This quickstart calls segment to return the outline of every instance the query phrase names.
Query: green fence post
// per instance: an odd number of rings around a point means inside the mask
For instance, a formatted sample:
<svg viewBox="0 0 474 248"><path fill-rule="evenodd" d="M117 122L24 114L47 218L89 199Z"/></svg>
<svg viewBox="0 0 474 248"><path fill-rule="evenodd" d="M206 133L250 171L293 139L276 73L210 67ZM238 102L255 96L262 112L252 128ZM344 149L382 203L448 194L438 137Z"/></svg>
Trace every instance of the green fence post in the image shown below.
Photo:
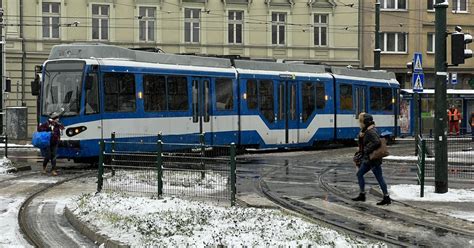
<svg viewBox="0 0 474 248"><path fill-rule="evenodd" d="M101 192L103 186L103 182L104 164L104 151L105 149L104 140L101 139L99 143L99 147L100 151L99 156L98 175L98 181L97 188L97 192Z"/></svg>
<svg viewBox="0 0 474 248"><path fill-rule="evenodd" d="M424 197L424 189L425 171L425 165L426 147L426 140L422 139L421 142L421 157L422 155L420 168L421 170L421 178L420 183L421 187L420 192L420 197Z"/></svg>
<svg viewBox="0 0 474 248"><path fill-rule="evenodd" d="M115 142L116 134L117 133L113 132L111 134L111 148L112 154L111 159L112 163L115 159L115 155L114 157L115 151ZM111 169L112 171L112 176L115 176L115 169L112 165Z"/></svg>
<svg viewBox="0 0 474 248"><path fill-rule="evenodd" d="M201 162L200 160L201 168L201 179L205 179L205 164L203 159L205 155L205 133L201 133L200 136L200 148L201 146L200 152Z"/></svg>
<svg viewBox="0 0 474 248"><path fill-rule="evenodd" d="M8 158L8 136L9 135L5 134L5 157Z"/></svg>
<svg viewBox="0 0 474 248"><path fill-rule="evenodd" d="M236 198L235 200L236 194L236 148L235 143L231 143L230 150L230 171L231 191L231 206L235 206L235 204Z"/></svg>
<svg viewBox="0 0 474 248"><path fill-rule="evenodd" d="M162 196L163 183L162 179L163 173L163 169L162 164L163 166L162 153L162 142L160 138L157 143L157 161L156 165L157 171L157 186L158 196Z"/></svg>

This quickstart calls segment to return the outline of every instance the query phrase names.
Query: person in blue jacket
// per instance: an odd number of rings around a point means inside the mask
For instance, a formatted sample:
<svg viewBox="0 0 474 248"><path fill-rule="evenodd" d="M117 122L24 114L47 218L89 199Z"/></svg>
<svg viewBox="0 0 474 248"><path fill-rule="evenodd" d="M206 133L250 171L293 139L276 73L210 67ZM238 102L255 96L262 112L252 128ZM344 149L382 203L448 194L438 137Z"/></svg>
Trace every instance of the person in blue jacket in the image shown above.
<svg viewBox="0 0 474 248"><path fill-rule="evenodd" d="M51 132L50 146L44 149L42 153L44 156L42 173L45 174L47 173L46 168L49 161L51 161L52 169L51 167L51 172L53 176L57 176L56 165L56 154L60 139L61 131L65 128L59 121L60 114L54 112L47 121L39 125L37 129L38 132L42 132L47 131Z"/></svg>

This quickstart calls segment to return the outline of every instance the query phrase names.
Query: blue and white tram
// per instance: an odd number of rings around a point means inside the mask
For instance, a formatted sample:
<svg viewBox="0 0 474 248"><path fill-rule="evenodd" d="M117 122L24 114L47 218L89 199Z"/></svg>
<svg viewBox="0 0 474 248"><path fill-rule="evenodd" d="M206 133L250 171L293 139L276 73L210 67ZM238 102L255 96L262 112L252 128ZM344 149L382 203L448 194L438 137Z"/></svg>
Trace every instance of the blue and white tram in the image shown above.
<svg viewBox="0 0 474 248"><path fill-rule="evenodd" d="M74 44L54 46L49 58L43 65L40 99L40 121L45 121L52 112L63 112L62 122L66 127L58 152L58 156L78 160L84 160L97 157L99 152L97 143L99 139L108 139L113 131L120 134L120 138L126 140L154 138L161 132L164 142L196 143L196 134L204 133L206 144L227 144L234 142L240 146L262 148L295 147L307 147L321 141L353 140L358 131L358 112L372 113L380 131L396 135L398 109L396 104L399 85L392 74L381 72L369 72L339 68L329 68L322 66L239 60L232 61L228 59L152 53L105 45L81 45Z"/></svg>

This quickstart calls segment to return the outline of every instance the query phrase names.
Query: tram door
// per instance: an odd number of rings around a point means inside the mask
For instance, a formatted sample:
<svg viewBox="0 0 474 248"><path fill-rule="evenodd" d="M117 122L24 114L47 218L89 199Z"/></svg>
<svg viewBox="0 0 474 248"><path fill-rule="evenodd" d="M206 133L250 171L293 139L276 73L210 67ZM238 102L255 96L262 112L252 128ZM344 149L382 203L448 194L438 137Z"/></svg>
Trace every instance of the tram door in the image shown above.
<svg viewBox="0 0 474 248"><path fill-rule="evenodd" d="M299 142L299 127L300 113L298 91L298 86L297 82L289 81L279 81L277 91L278 96L277 98L278 104L276 105L277 109L277 120L279 124L278 127L284 130L281 134L278 139L279 143L291 144Z"/></svg>
<svg viewBox="0 0 474 248"><path fill-rule="evenodd" d="M211 99L210 95L211 83L209 78L192 77L192 117L194 133L205 134L205 144L212 144L212 136L211 121L212 123L211 114Z"/></svg>
<svg viewBox="0 0 474 248"><path fill-rule="evenodd" d="M367 112L367 86L355 85L354 98L354 111L355 115L353 121L353 126L358 127L359 127L359 122L358 117L361 112Z"/></svg>

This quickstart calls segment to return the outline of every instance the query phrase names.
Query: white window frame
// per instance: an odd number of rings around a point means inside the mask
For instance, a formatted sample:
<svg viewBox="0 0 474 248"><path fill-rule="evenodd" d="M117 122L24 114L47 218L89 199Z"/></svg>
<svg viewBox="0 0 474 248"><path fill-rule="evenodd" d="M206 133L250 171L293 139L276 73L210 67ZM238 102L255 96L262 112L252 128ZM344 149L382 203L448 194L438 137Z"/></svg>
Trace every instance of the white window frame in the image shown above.
<svg viewBox="0 0 474 248"><path fill-rule="evenodd" d="M435 40L436 40L435 37L435 33L430 32L428 33L427 34L427 54L434 54L435 52L435 43L436 45ZM431 51L428 49L431 42L432 46L432 50Z"/></svg>
<svg viewBox="0 0 474 248"><path fill-rule="evenodd" d="M435 8L434 7L436 4L436 0L428 0L426 1L431 1L433 6L432 10L431 8L430 10L428 7L427 5L427 11L430 12L435 12Z"/></svg>
<svg viewBox="0 0 474 248"><path fill-rule="evenodd" d="M384 36L383 39L383 44L381 44L381 53L388 54L407 54L408 50L408 33L396 32L381 32L380 34ZM387 35L390 34L395 34L395 51L387 51ZM405 36L405 51L399 51L398 46L398 35L400 34L404 34Z"/></svg>
<svg viewBox="0 0 474 248"><path fill-rule="evenodd" d="M454 1L457 3L457 9L453 9L452 12L453 13L468 13L469 11L469 0L457 0L453 0L451 3L453 6L454 8L455 4L454 6ZM465 1L466 2L465 7L466 5L466 9L465 10L461 10L459 9L460 7L460 3L463 1Z"/></svg>
<svg viewBox="0 0 474 248"><path fill-rule="evenodd" d="M289 15L285 12L272 12L271 15L271 39L272 45L277 46L285 46L287 43L287 38L288 40L287 33L286 24L288 16ZM284 39L283 43L280 43L280 27L283 26L284 30ZM276 27L276 31L277 39L275 44L273 41L273 29L274 25ZM277 15L276 21L273 21L273 16L274 14ZM283 15L285 20L283 22L279 19L281 19L281 15Z"/></svg>
<svg viewBox="0 0 474 248"><path fill-rule="evenodd" d="M41 32L42 34L42 38L47 39L60 39L61 35L61 7L61 3L59 2L42 2L41 4L42 18L42 25L46 25L43 21L44 18L48 18L49 22L49 26L48 27L49 31L49 35L45 37L45 34L42 28ZM53 37L53 18L57 18L58 22L58 37ZM54 13L52 12L52 8L53 4L57 4L58 6L58 13ZM48 5L48 12L43 12L43 7L44 3Z"/></svg>
<svg viewBox="0 0 474 248"><path fill-rule="evenodd" d="M314 28L313 45L319 47L327 47L329 42L329 14L321 13L315 13L313 16L314 25L313 23ZM322 46L321 30L322 28L326 28L326 32L325 37L326 37L324 46L323 44ZM322 16L326 16L326 21L325 23L321 22ZM319 33L318 45L317 43L316 45L316 34ZM316 17L318 17L318 18L317 22L315 21Z"/></svg>
<svg viewBox="0 0 474 248"><path fill-rule="evenodd" d="M386 11L408 11L409 7L408 4L409 0L404 0L405 2L406 8L402 9L399 8L399 1L402 1L400 0L395 0L395 7L393 8L388 8L387 5L387 1L389 0L380 0L381 2L381 10Z"/></svg>
<svg viewBox="0 0 474 248"><path fill-rule="evenodd" d="M98 27L98 38L95 39L93 36L94 31L94 27L92 23L91 27L91 39L94 40L102 40L106 41L110 40L111 33L110 29L111 23L111 17L110 19L111 11L111 6L107 4L92 4L91 7L91 14L92 20L97 19L99 20ZM102 20L107 20L107 39L102 38L102 28L103 30ZM95 5L99 6L98 11L100 12L97 14L93 14L93 10L94 6ZM107 15L103 15L102 12L102 7L106 7L108 8Z"/></svg>
<svg viewBox="0 0 474 248"><path fill-rule="evenodd" d="M192 43L196 44L201 42L201 18L202 16L201 9L195 8L184 8L184 29L183 27L184 35L184 42L187 43ZM190 23L190 28L189 41L186 40L186 23ZM196 27L198 30L198 34L197 41L194 41L194 35L193 37L194 32L193 32ZM186 10L191 10L189 18L186 18ZM199 14L200 15L196 18L194 14L196 10ZM197 26L194 25L197 24Z"/></svg>
<svg viewBox="0 0 474 248"><path fill-rule="evenodd" d="M154 6L138 6L138 36L138 40L141 42L155 42L157 36L156 32L157 20L157 8ZM142 33L141 24L143 22L144 22L145 28L144 30L145 34L145 39L140 39L142 38L141 31ZM153 37L149 37L149 33L151 22L153 22L153 27L150 28L153 30ZM144 16L140 15L141 11L141 9L145 9L145 14ZM154 13L153 17L150 16L150 11L151 9Z"/></svg>
<svg viewBox="0 0 474 248"><path fill-rule="evenodd" d="M241 10L228 10L228 16L227 20L228 22L227 29L231 24L233 27L233 35L232 33L233 42L230 42L229 32L227 32L227 40L228 44L237 45L242 45L244 42L244 24L245 12ZM240 34L241 38L241 42L237 42L237 25L241 25ZM237 18L237 12L241 12L242 13L242 17L239 21Z"/></svg>

